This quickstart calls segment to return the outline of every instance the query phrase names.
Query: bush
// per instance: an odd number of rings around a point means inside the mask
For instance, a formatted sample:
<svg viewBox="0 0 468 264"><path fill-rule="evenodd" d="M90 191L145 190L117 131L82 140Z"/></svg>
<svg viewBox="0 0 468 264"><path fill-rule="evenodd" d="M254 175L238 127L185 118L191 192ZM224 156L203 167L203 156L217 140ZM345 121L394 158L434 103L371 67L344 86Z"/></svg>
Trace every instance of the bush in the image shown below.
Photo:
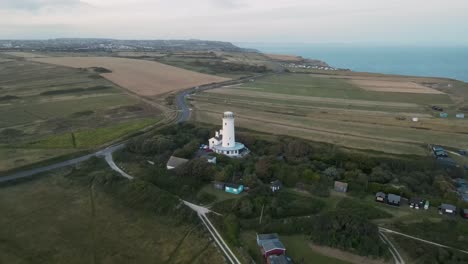
<svg viewBox="0 0 468 264"><path fill-rule="evenodd" d="M378 227L367 219L357 214L348 214L342 211L334 211L323 214L315 219L311 234L311 239L318 244L346 250L360 255L380 257L387 255L388 251L387 246L380 240Z"/></svg>

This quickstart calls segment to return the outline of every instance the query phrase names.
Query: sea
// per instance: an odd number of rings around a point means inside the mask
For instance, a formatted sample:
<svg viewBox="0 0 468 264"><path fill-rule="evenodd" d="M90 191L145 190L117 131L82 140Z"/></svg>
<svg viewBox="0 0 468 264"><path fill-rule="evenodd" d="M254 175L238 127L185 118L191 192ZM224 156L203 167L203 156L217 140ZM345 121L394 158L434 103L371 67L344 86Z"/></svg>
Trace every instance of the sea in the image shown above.
<svg viewBox="0 0 468 264"><path fill-rule="evenodd" d="M403 46L393 45L393 46L362 44L306 44L238 43L234 43L239 47L256 49L265 53L296 55L311 59L318 59L324 61L333 67L350 69L355 71L420 76L443 77L460 80L468 82L468 46Z"/></svg>

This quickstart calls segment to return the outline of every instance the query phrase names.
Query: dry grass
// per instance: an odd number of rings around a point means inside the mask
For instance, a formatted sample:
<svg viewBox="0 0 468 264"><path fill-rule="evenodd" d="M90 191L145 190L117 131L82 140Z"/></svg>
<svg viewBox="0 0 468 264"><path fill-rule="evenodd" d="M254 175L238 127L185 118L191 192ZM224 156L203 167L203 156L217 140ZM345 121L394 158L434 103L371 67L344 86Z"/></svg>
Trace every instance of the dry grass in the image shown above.
<svg viewBox="0 0 468 264"><path fill-rule="evenodd" d="M416 104L396 102L383 102L375 101L359 100L336 98L314 97L310 96L288 95L275 93L271 93L255 90L264 90L261 88L247 88L238 89L234 88L227 88L212 90L208 92L210 93L228 95L234 95L245 96L255 98L279 99L284 100L299 101L312 103L317 102L324 102L332 104L357 105L355 106L384 106L395 107L416 108L420 107Z"/></svg>
<svg viewBox="0 0 468 264"><path fill-rule="evenodd" d="M192 87L212 83L225 81L229 79L195 72L151 61L118 58L104 57L60 57L54 58L50 57L48 58L33 58L32 60L39 62L59 65L76 68L103 67L112 71L112 73L105 73L101 75L116 84L129 90L132 92L142 96L155 96Z"/></svg>
<svg viewBox="0 0 468 264"><path fill-rule="evenodd" d="M371 91L386 92L414 93L423 94L444 94L443 92L412 82L390 81L386 80L370 79L363 79L359 80L354 78L351 83L365 90Z"/></svg>
<svg viewBox="0 0 468 264"><path fill-rule="evenodd" d="M38 54L25 52L3 52L3 54L4 54L17 57L26 58L41 58L46 57L46 56Z"/></svg>
<svg viewBox="0 0 468 264"><path fill-rule="evenodd" d="M298 56L291 55L273 54L263 54L267 57L271 59L281 61L294 62L298 62L303 61L303 58L302 58Z"/></svg>
<svg viewBox="0 0 468 264"><path fill-rule="evenodd" d="M312 244L308 244L312 250L324 255L339 259L350 263L357 264L365 263L370 264L381 264L390 263L380 259L372 259L370 258L357 255L337 249L329 247L320 246Z"/></svg>

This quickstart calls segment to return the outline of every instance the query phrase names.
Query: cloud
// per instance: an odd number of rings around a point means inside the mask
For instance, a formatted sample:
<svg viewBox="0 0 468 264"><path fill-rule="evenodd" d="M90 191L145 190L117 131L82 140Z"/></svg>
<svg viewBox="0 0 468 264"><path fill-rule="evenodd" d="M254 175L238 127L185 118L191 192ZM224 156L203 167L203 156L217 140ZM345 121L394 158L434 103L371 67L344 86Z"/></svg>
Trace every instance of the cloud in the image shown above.
<svg viewBox="0 0 468 264"><path fill-rule="evenodd" d="M79 0L0 0L0 9L6 9L21 10L34 11L39 10L44 8L55 7L68 7L79 6L83 3Z"/></svg>
<svg viewBox="0 0 468 264"><path fill-rule="evenodd" d="M352 0L223 0L33 0L0 0L0 38L14 38L16 28L19 37L27 37L29 31L32 36L56 37L69 36L154 39L181 38L191 38L249 42L262 41L329 42L381 41L406 42L444 40L449 42L468 43L468 27L467 18L468 0L452 0L443 2L439 0Z"/></svg>

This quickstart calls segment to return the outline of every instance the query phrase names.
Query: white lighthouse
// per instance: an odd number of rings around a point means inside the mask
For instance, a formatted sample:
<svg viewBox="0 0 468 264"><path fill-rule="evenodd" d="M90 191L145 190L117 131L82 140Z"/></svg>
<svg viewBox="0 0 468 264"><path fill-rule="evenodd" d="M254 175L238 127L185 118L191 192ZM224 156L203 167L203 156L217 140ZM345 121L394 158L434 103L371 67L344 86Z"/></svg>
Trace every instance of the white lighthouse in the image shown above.
<svg viewBox="0 0 468 264"><path fill-rule="evenodd" d="M234 114L231 112L225 112L223 115L223 123L222 136L223 134L222 141L222 146L226 148L227 148L231 147L235 145L235 133L234 118Z"/></svg>
<svg viewBox="0 0 468 264"><path fill-rule="evenodd" d="M222 120L223 124L222 125L223 129L215 132L215 137L209 139L209 148L213 150L216 153L225 155L231 157L239 157L244 155L248 153L249 151L243 144L235 141L235 129L234 112L224 112Z"/></svg>

